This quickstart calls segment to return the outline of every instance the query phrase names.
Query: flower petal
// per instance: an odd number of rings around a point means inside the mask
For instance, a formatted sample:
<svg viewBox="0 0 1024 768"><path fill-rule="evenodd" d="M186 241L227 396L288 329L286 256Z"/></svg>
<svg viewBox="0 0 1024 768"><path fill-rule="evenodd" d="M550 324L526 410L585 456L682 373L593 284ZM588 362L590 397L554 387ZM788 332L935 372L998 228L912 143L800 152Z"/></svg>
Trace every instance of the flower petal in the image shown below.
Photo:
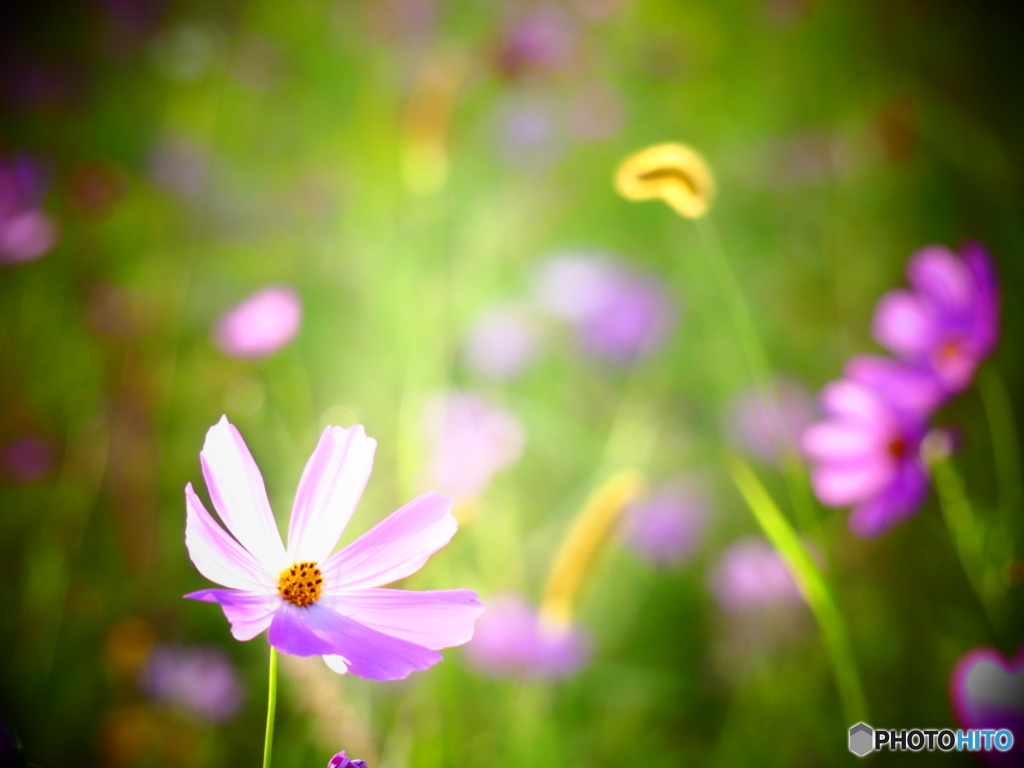
<svg viewBox="0 0 1024 768"><path fill-rule="evenodd" d="M880 344L898 355L912 357L924 355L933 346L936 331L934 318L918 297L906 290L894 290L885 294L877 304L872 324L873 335Z"/></svg>
<svg viewBox="0 0 1024 768"><path fill-rule="evenodd" d="M348 429L332 426L325 429L302 474L295 499L288 534L288 555L293 562L322 562L330 555L357 505L372 470L376 441L366 436L361 424Z"/></svg>
<svg viewBox="0 0 1024 768"><path fill-rule="evenodd" d="M413 671L426 669L442 659L440 652L380 632L336 612L319 601L311 606L300 608L284 602L276 612L270 627L269 640L274 647L283 652L301 656L318 655L342 657L348 671L362 677L378 680L404 679Z"/></svg>
<svg viewBox="0 0 1024 768"><path fill-rule="evenodd" d="M348 592L325 599L326 604L341 614L375 630L434 650L463 644L472 638L476 620L485 609L476 592L464 589L429 591L415 591L375 588Z"/></svg>
<svg viewBox="0 0 1024 768"><path fill-rule="evenodd" d="M850 529L858 536L869 537L881 534L902 520L916 512L924 501L928 490L928 478L922 466L916 461L904 461L901 466L894 481L878 495L855 508L848 520Z"/></svg>
<svg viewBox="0 0 1024 768"><path fill-rule="evenodd" d="M323 567L326 593L333 596L342 592L386 585L418 571L430 556L450 541L457 528L457 523L451 512L452 501L435 493L427 493L418 497L401 508L327 560Z"/></svg>
<svg viewBox="0 0 1024 768"><path fill-rule="evenodd" d="M809 458L819 461L848 461L852 459L869 457L878 450L882 439L879 432L862 423L843 420L835 420L814 424L803 433L801 444L804 452Z"/></svg>
<svg viewBox="0 0 1024 768"><path fill-rule="evenodd" d="M823 504L834 507L839 507L863 501L870 498L891 482L894 472L891 462L875 459L844 465L825 464L812 471L812 485L816 495Z"/></svg>
<svg viewBox="0 0 1024 768"><path fill-rule="evenodd" d="M267 572L277 574L288 564L277 526L267 498L262 476L237 429L223 415L221 420L208 431L200 459L211 498L218 513L235 538L255 557Z"/></svg>
<svg viewBox="0 0 1024 768"><path fill-rule="evenodd" d="M949 249L941 246L928 246L915 253L911 258L907 267L908 281L924 302L944 312L960 312L968 309L971 301L974 287L973 278L966 264Z"/></svg>
<svg viewBox="0 0 1024 768"><path fill-rule="evenodd" d="M858 355L848 362L844 370L845 377L871 388L888 404L903 415L916 419L926 418L948 396L942 383L932 370L885 357L870 355Z"/></svg>
<svg viewBox="0 0 1024 768"><path fill-rule="evenodd" d="M236 590L207 589L187 594L185 598L206 602L219 603L231 626L232 635L238 640L245 641L252 639L270 626L276 610L283 601L279 595Z"/></svg>
<svg viewBox="0 0 1024 768"><path fill-rule="evenodd" d="M185 489L187 514L186 529L186 545L193 563L204 576L212 581L236 589L274 592L275 578L267 573L252 555L226 533L207 511L189 483Z"/></svg>
<svg viewBox="0 0 1024 768"><path fill-rule="evenodd" d="M889 425L891 421L891 414L875 392L863 384L844 379L830 383L823 390L820 398L823 410L831 414L880 427Z"/></svg>

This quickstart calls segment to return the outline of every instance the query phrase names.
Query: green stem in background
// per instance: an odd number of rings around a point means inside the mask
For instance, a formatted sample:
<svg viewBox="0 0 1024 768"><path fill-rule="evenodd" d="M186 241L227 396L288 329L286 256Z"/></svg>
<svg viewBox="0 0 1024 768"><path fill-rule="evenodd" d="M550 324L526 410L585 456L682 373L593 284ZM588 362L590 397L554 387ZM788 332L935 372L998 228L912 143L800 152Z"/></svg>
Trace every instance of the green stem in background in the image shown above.
<svg viewBox="0 0 1024 768"><path fill-rule="evenodd" d="M739 283L722 247L715 228L709 217L696 219L698 232L708 253L710 265L721 290L745 359L770 423L777 414L781 419L783 411L767 357L751 312L745 300ZM783 428L779 436L781 457L787 489L800 527L808 533L817 530L817 520L804 469L796 448Z"/></svg>
<svg viewBox="0 0 1024 768"><path fill-rule="evenodd" d="M866 721L868 717L866 702L848 635L841 615L820 569L770 495L747 464L735 454L728 453L726 457L726 464L735 483L765 534L785 562L818 622L832 668L846 721L851 724Z"/></svg>
<svg viewBox="0 0 1024 768"><path fill-rule="evenodd" d="M932 458L930 464L941 511L968 580L976 593L993 627L998 633L1003 613L1003 589L998 566L990 568L986 563L986 542L985 529L976 516L966 492L962 478L948 458Z"/></svg>
<svg viewBox="0 0 1024 768"><path fill-rule="evenodd" d="M278 650L271 645L270 653L267 716L263 762L263 768L269 768L271 763L271 757L273 742L273 734L276 709L278 666Z"/></svg>
<svg viewBox="0 0 1024 768"><path fill-rule="evenodd" d="M980 371L977 380L987 418L999 487L999 504L1003 518L1011 521L1024 505L1024 488L1020 472L1021 461L1011 398L1004 381L996 369L987 365Z"/></svg>

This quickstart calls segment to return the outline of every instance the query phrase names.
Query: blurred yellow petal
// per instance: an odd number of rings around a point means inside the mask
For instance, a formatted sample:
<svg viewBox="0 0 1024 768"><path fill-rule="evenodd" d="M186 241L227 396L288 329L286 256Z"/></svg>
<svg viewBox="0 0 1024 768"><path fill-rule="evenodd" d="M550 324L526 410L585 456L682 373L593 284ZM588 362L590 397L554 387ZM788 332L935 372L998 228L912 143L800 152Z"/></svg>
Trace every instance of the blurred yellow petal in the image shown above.
<svg viewBox="0 0 1024 768"><path fill-rule="evenodd" d="M625 198L638 201L661 198L679 214L687 218L698 218L708 211L714 192L714 182L709 168L701 156L687 146L676 143L665 143L649 147L627 158L619 167L615 181L617 191Z"/></svg>

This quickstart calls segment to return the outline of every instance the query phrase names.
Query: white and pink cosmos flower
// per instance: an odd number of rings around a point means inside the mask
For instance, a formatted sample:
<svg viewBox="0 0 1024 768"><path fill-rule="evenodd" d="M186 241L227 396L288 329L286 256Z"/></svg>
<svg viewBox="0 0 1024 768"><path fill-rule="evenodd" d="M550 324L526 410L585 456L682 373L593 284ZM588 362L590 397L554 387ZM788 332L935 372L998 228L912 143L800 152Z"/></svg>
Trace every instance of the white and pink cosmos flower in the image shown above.
<svg viewBox="0 0 1024 768"><path fill-rule="evenodd" d="M213 504L230 534L213 519L189 484L185 488L187 513L186 542L191 559L202 574L227 589L204 589L185 597L221 605L235 638L245 642L268 630L269 644L281 652L301 656L322 655L331 670L377 680L402 679L443 659L438 650L468 642L483 608L474 590L413 591L382 588L419 570L432 554L448 543L458 527L449 500L431 492L417 497L340 551L331 554L351 517L371 473L376 444L360 424L347 429L331 426L325 429L302 474L295 498L285 547L270 506L260 472L237 429L224 417L209 430L199 458Z"/></svg>

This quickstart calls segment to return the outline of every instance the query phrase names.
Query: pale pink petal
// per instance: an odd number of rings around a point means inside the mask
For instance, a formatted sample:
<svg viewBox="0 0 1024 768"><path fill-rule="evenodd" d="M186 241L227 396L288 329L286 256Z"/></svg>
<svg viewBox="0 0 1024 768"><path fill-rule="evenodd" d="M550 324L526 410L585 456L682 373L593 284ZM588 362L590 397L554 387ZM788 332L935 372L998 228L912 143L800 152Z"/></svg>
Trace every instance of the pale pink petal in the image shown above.
<svg viewBox="0 0 1024 768"><path fill-rule="evenodd" d="M873 425L886 425L892 420L888 410L873 390L861 384L847 380L839 380L829 384L822 390L821 403L824 410L836 416L843 417Z"/></svg>
<svg viewBox="0 0 1024 768"><path fill-rule="evenodd" d="M324 598L325 602L336 611L380 632L435 650L462 644L472 639L475 621L485 609L475 591L463 589L432 591L414 591L375 588L348 592Z"/></svg>
<svg viewBox="0 0 1024 768"><path fill-rule="evenodd" d="M185 488L187 514L186 531L186 545L193 563L205 577L219 584L237 589L274 592L276 588L276 578L266 572L253 556L227 534L210 515L194 492L191 483Z"/></svg>
<svg viewBox="0 0 1024 768"><path fill-rule="evenodd" d="M285 602L276 611L270 626L269 641L274 647L283 652L301 656L317 655L342 657L349 672L358 676L378 680L403 679L414 671L427 669L442 659L441 654L434 650L382 633L338 613L328 607L322 601L302 609Z"/></svg>
<svg viewBox="0 0 1024 768"><path fill-rule="evenodd" d="M802 447L805 454L812 459L822 461L842 461L870 456L878 450L880 442L878 430L859 422L838 420L818 423L813 425L804 432L802 438Z"/></svg>
<svg viewBox="0 0 1024 768"><path fill-rule="evenodd" d="M288 534L288 555L292 562L322 562L330 555L356 507L371 473L377 441L367 437L361 424L347 429L331 425L325 429L302 474L295 499Z"/></svg>
<svg viewBox="0 0 1024 768"><path fill-rule="evenodd" d="M457 522L451 512L451 501L435 493L427 493L418 497L404 506L330 558L323 566L326 593L334 595L342 592L386 585L418 571L432 554L449 542L457 528Z"/></svg>
<svg viewBox="0 0 1024 768"><path fill-rule="evenodd" d="M230 623L232 635L238 640L247 641L261 633L269 627L276 611L283 602L279 595L235 590L207 589L184 595L190 599L219 604Z"/></svg>
<svg viewBox="0 0 1024 768"><path fill-rule="evenodd" d="M812 473L812 483L816 496L827 506L840 507L863 501L874 495L892 479L895 470L890 462L876 460L859 462L847 466L827 464L816 468Z"/></svg>
<svg viewBox="0 0 1024 768"><path fill-rule="evenodd" d="M255 557L268 573L277 574L288 565L283 545L266 493L261 474L237 429L224 417L208 431L200 459L211 498L218 513L235 538Z"/></svg>
<svg viewBox="0 0 1024 768"><path fill-rule="evenodd" d="M974 292L974 280L966 264L950 250L941 246L929 246L920 250L912 256L907 267L907 279L926 303L944 311L956 311L968 309Z"/></svg>
<svg viewBox="0 0 1024 768"><path fill-rule="evenodd" d="M896 354L912 357L925 354L935 342L935 321L930 312L913 293L903 290L894 290L885 294L878 303L873 320L873 335L880 344Z"/></svg>

